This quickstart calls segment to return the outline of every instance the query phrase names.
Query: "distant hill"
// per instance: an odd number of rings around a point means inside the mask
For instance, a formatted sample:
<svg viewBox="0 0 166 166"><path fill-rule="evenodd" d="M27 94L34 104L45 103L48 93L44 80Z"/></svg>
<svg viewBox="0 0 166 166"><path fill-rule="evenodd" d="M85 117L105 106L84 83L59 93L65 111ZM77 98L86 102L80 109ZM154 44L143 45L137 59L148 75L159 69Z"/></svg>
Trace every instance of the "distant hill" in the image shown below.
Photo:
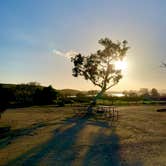
<svg viewBox="0 0 166 166"><path fill-rule="evenodd" d="M70 89L70 88L68 89L56 89L57 91L64 95L74 96L78 94L79 93L87 94L87 93L91 91L91 90L84 91L79 90L75 89ZM29 82L31 83L27 83L23 84L24 83L20 84L12 84L0 83L0 86L2 86L6 88L14 88L19 85L29 85L41 87L46 87L44 86L43 86L36 82ZM109 91L105 93L109 94L108 95L116 93L120 93L122 92L113 91ZM92 90L93 91L94 91L96 90ZM97 89L96 91L97 92Z"/></svg>
<svg viewBox="0 0 166 166"><path fill-rule="evenodd" d="M46 86L43 86L36 82L29 82L31 83L26 83L16 84L12 84L0 83L0 87L1 86L5 88L12 89L17 87L18 86L33 86L43 88Z"/></svg>
<svg viewBox="0 0 166 166"><path fill-rule="evenodd" d="M10 84L0 83L0 86L3 86L5 88L11 88L16 87L17 84Z"/></svg>
<svg viewBox="0 0 166 166"><path fill-rule="evenodd" d="M0 83L0 87L1 86L5 88L15 88L16 86L23 85L28 85L40 87L46 87L44 86L43 86L38 83L34 82L29 82L31 83L27 83L23 84L25 83L19 84L12 84ZM59 90L55 89L58 91L63 94L70 94L75 95L79 93L84 92L79 90L73 89L61 89Z"/></svg>
<svg viewBox="0 0 166 166"><path fill-rule="evenodd" d="M63 90L58 90L61 94L71 96L78 95L76 94L80 93L82 92L80 90L70 89L61 89Z"/></svg>

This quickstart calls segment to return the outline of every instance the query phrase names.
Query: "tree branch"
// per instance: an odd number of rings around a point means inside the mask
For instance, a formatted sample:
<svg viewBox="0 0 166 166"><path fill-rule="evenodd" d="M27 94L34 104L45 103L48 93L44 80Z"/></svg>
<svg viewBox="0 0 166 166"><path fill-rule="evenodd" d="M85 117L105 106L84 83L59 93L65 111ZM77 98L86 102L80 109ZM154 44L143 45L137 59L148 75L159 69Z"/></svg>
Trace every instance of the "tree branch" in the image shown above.
<svg viewBox="0 0 166 166"><path fill-rule="evenodd" d="M115 83L114 83L107 88L105 89L107 90L116 85L118 82L117 82Z"/></svg>

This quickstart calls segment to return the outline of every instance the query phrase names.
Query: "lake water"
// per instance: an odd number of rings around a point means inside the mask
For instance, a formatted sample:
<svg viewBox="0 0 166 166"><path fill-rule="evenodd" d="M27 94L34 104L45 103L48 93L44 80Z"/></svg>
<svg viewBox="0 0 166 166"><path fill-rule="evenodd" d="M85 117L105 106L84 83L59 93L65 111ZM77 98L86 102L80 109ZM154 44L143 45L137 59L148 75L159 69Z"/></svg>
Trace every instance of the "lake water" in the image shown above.
<svg viewBox="0 0 166 166"><path fill-rule="evenodd" d="M125 95L122 93L111 93L112 96L117 97L123 97Z"/></svg>

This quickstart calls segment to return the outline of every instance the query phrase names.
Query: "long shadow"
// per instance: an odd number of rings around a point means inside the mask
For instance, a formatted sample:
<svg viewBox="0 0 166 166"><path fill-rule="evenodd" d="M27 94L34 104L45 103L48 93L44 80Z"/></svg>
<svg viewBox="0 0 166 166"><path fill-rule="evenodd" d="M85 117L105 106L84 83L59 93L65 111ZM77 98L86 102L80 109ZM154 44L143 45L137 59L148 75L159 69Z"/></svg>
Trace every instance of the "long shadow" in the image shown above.
<svg viewBox="0 0 166 166"><path fill-rule="evenodd" d="M87 152L85 157L83 163L84 166L92 165L99 166L120 166L121 164L121 160L119 152L119 147L120 149L119 143L119 139L117 135L116 136L115 128L113 128L111 134L109 135L103 134L105 133L100 132L101 134L96 136L94 140L93 145L89 148L88 152Z"/></svg>
<svg viewBox="0 0 166 166"><path fill-rule="evenodd" d="M75 143L76 136L79 131L84 127L85 123L87 120L86 118L81 118L83 119L72 120L74 119L67 119L65 124L64 126L68 124L71 124L72 125L65 130L66 131L60 132L56 132L61 130L60 129L60 128L56 130L51 140L50 140L43 145L41 145L32 149L26 153L20 156L14 160L8 163L8 165L13 166L17 165L18 166L22 165L26 166L30 166L41 165L38 163L42 162L43 165L48 165L46 166L53 165L70 165L71 163L75 158L76 153L72 148L72 147Z"/></svg>
<svg viewBox="0 0 166 166"><path fill-rule="evenodd" d="M13 130L9 130L3 134L0 134L0 149L4 148L10 144L10 143L16 139L21 136L27 135L31 136L35 135L35 131L40 128L53 125L60 124L60 122L55 122L53 123L37 123L30 126L26 128L17 129Z"/></svg>
<svg viewBox="0 0 166 166"><path fill-rule="evenodd" d="M23 154L7 164L9 166L33 166L38 165L55 166L53 165L62 166L68 166L72 165L78 154L77 150L74 146L76 142L78 134L87 124L101 127L101 131L95 137L93 141L92 145L90 145L88 151L83 158L82 165L98 165L105 166L109 165L117 166L121 165L121 160L119 152L119 139L116 133L115 128L110 127L107 123L103 122L96 121L90 120L87 118L71 118L65 120L63 125L59 129L55 130L53 137L49 141L42 145L36 147ZM105 128L112 130L111 135L106 135L103 131L104 127ZM61 128L66 126L68 128L61 132Z"/></svg>

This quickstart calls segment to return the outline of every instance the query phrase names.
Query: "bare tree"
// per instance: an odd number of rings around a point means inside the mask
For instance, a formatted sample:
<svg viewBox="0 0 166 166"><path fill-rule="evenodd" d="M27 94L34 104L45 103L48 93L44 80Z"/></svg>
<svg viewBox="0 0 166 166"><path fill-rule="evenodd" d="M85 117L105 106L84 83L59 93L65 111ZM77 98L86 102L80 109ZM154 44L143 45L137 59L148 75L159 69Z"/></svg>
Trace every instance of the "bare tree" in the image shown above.
<svg viewBox="0 0 166 166"><path fill-rule="evenodd" d="M122 61L125 56L127 51L129 48L127 45L127 41L125 40L122 42L116 41L118 42L112 42L109 38L99 39L99 44L101 44L104 48L103 50L99 50L95 53L91 54L87 56L84 56L80 54L75 55L75 57L72 57L71 60L73 62L74 66L72 70L73 71L73 75L74 77L83 76L86 80L90 80L93 84L97 86L101 89L99 93L94 97L89 107L88 108L88 112L92 114L92 107L96 104L96 100L103 95L104 92L112 87L117 84L122 77L122 73L121 70L115 68L115 62L118 61Z"/></svg>

